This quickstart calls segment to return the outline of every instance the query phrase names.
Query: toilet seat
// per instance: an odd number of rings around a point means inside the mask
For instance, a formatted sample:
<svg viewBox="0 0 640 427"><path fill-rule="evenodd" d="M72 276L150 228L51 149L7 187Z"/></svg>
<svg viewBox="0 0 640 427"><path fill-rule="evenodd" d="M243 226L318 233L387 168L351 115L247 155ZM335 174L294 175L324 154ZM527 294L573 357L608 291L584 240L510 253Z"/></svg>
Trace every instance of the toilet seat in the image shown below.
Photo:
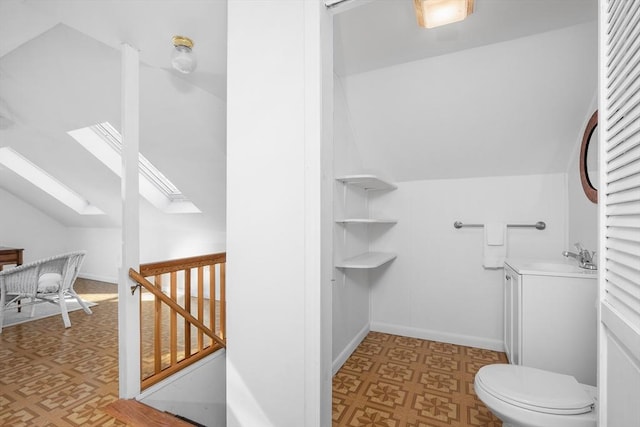
<svg viewBox="0 0 640 427"><path fill-rule="evenodd" d="M518 365L496 364L482 367L476 375L476 385L499 400L518 407L547 414L570 415L584 414L593 410L595 402L574 377Z"/></svg>

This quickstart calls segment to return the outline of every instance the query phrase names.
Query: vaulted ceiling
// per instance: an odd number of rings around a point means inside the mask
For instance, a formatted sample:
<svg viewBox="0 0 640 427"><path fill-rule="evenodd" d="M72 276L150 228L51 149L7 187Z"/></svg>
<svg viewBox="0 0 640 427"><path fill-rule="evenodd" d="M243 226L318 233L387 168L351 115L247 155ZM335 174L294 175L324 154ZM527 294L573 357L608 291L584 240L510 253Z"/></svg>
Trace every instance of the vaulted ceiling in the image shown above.
<svg viewBox="0 0 640 427"><path fill-rule="evenodd" d="M350 6L335 16L335 70L349 110L351 124L366 166L387 168L394 179L403 180L479 176L494 174L540 173L557 170L567 162L573 140L595 94L596 0L476 0L476 12L464 22L428 31L416 27L411 0L352 0ZM141 151L203 211L201 216L225 223L226 0L47 0L0 0L0 115L11 118L11 124L0 126L0 146L10 146L106 212L106 216L80 216L0 165L0 186L66 225L102 227L120 224L120 180L65 132L106 120L120 128L120 45L125 42L140 50L141 65ZM191 75L183 75L170 68L171 37L177 33L193 38L199 66ZM141 210L155 219L161 215L143 200Z"/></svg>
<svg viewBox="0 0 640 427"><path fill-rule="evenodd" d="M10 117L13 123L0 131L0 146L9 146L104 211L106 215L84 216L78 214L7 169L0 166L0 186L68 226L119 226L121 211L120 179L67 134L68 131L107 121L119 129L121 120L120 95L121 66L120 55L121 44L125 42L140 50L140 151L204 213L189 216L190 221L210 221L224 228L225 208L226 144L225 138L226 46L226 2L214 1L143 1L59 1L3 0L0 5L0 115ZM193 73L185 76L170 67L171 39L177 33L194 38L199 68ZM140 210L148 220L161 222L165 216L143 199Z"/></svg>

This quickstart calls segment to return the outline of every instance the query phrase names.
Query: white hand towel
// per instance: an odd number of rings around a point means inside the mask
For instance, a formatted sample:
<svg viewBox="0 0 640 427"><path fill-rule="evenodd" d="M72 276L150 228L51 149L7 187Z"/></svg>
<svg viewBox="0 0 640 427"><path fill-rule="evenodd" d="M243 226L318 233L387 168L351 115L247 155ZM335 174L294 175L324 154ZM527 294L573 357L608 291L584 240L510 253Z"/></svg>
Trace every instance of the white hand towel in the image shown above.
<svg viewBox="0 0 640 427"><path fill-rule="evenodd" d="M506 230L507 228L505 223L487 223L484 227L484 240L483 263L483 267L487 269L493 269L502 268L506 257L507 251Z"/></svg>

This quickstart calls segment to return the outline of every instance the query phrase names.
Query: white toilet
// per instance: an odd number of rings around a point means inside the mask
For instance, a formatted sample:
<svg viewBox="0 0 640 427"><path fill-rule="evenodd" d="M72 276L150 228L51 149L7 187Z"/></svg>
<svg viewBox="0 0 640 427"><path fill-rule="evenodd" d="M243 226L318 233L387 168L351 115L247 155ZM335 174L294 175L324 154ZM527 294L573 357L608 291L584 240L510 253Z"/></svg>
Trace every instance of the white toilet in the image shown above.
<svg viewBox="0 0 640 427"><path fill-rule="evenodd" d="M574 377L519 365L495 364L482 367L475 376L474 388L477 395L494 415L503 421L503 427L597 427L597 412L596 408L597 388L595 387L578 383Z"/></svg>

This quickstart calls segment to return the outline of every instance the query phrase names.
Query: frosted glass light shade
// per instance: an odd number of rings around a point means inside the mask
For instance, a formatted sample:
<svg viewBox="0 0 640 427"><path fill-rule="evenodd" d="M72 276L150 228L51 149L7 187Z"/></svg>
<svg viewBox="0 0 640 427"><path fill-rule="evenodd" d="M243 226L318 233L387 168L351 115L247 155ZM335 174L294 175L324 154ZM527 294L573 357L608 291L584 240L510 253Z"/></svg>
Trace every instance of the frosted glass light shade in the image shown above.
<svg viewBox="0 0 640 427"><path fill-rule="evenodd" d="M173 68L182 73L188 74L195 70L197 63L196 57L192 50L193 46L193 41L187 37L181 36L173 36L173 43L175 48L171 55L171 61Z"/></svg>
<svg viewBox="0 0 640 427"><path fill-rule="evenodd" d="M473 12L474 0L414 0L414 5L419 26L427 28L432 28L460 21L464 19Z"/></svg>
<svg viewBox="0 0 640 427"><path fill-rule="evenodd" d="M178 71L182 73L188 74L195 70L197 63L195 56L189 47L182 46L176 46L175 50L172 52L171 59L172 66Z"/></svg>

